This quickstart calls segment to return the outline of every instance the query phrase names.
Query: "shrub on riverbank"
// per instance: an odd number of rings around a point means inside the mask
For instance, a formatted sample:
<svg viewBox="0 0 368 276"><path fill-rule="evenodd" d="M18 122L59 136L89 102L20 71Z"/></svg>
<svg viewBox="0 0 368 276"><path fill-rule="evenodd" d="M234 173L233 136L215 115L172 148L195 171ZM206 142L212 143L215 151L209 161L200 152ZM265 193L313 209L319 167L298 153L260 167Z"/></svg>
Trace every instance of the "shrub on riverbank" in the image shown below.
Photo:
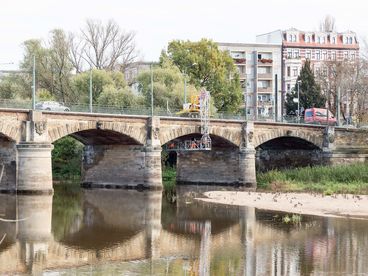
<svg viewBox="0 0 368 276"><path fill-rule="evenodd" d="M176 179L176 168L167 166L168 167L163 167L162 173L163 185L164 193L167 198L167 199L172 200L175 195Z"/></svg>
<svg viewBox="0 0 368 276"><path fill-rule="evenodd" d="M258 188L268 190L291 191L310 191L321 192L326 194L343 193L368 194L368 164L357 163L357 164L333 166L333 167L322 166L299 168L282 171L275 171L275 170L264 173L258 173L257 178Z"/></svg>

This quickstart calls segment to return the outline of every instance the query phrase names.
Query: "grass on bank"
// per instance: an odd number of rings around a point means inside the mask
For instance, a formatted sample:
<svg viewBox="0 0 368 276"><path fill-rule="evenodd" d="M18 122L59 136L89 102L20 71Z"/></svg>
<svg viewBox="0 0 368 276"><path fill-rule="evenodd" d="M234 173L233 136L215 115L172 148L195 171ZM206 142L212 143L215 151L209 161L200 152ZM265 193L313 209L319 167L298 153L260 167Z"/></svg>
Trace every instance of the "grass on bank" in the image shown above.
<svg viewBox="0 0 368 276"><path fill-rule="evenodd" d="M291 169L282 171L275 170L264 173L257 174L257 179L258 189L285 191L294 191L319 192L328 195L336 193L368 194L368 164L360 163L355 164L334 166L333 167L321 166Z"/></svg>

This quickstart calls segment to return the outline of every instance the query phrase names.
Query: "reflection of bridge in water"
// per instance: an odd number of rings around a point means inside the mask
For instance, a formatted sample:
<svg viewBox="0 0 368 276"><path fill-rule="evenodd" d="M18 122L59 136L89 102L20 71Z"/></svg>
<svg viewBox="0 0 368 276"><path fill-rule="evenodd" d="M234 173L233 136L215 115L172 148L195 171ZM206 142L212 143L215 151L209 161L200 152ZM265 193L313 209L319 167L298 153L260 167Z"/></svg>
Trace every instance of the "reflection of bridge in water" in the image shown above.
<svg viewBox="0 0 368 276"><path fill-rule="evenodd" d="M6 232L6 238L0 246L0 274L14 273L37 272L46 270L55 271L86 265L99 265L105 263L118 263L134 260L145 260L174 259L189 263L189 269L203 275L208 275L212 266L224 265L236 274L252 275L265 273L274 275L297 274L319 260L321 268L331 265L331 270L338 264L347 271L364 272L364 252L353 247L338 252L343 256L353 257L355 261L342 264L334 256L337 243L348 237L352 242L368 245L368 235L358 236L347 231L350 227L342 220L315 219L303 224L299 227L281 228L274 221L265 219L266 213L243 207L223 207L195 201L188 197L184 187L178 193L178 199L176 208L167 207L162 201L160 192L150 192L99 190L84 190L79 204L80 210L73 210L71 218L67 219L58 213L63 211L60 207L52 204L53 196L22 196L0 195L0 216L9 219L26 219L16 223L0 222L0 237ZM224 263L229 256L236 261ZM354 221L355 226L361 223ZM323 247L324 241L328 246Z"/></svg>

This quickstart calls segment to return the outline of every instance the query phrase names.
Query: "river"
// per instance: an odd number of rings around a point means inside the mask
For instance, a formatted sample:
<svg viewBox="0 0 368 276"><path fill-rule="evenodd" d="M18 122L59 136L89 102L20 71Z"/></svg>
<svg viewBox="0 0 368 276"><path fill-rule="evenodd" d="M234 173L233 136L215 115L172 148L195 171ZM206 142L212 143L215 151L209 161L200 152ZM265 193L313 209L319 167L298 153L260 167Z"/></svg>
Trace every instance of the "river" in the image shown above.
<svg viewBox="0 0 368 276"><path fill-rule="evenodd" d="M218 187L179 186L175 198L169 202L161 192L126 190L81 189L68 185L55 185L55 195L0 195L0 275L24 275L28 274L43 275L335 275L368 274L368 221L362 220L329 218L313 216L294 216L290 214L260 210L253 208L221 205L194 200L204 191L222 189Z"/></svg>

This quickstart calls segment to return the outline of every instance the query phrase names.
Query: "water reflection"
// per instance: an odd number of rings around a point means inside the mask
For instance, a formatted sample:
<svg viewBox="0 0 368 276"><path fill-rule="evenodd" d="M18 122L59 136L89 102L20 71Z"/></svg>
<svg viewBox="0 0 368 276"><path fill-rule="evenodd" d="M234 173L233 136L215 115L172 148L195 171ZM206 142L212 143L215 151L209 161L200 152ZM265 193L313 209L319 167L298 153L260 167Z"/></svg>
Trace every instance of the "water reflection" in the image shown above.
<svg viewBox="0 0 368 276"><path fill-rule="evenodd" d="M193 197L200 195L204 188L190 186L178 188L176 204L171 204L162 200L161 192L143 192L123 190L85 190L56 188L55 196L26 196L0 195L0 218L5 219L0 221L0 238L6 235L0 246L0 274L13 274L58 272L68 274L90 274L93 270L96 274L161 275L319 275L329 273L334 275L342 273L353 274L368 273L368 269L365 263L368 253L368 242L367 221L303 216L301 222L293 223L284 223L282 213L272 213L252 208L224 206L196 201Z"/></svg>

